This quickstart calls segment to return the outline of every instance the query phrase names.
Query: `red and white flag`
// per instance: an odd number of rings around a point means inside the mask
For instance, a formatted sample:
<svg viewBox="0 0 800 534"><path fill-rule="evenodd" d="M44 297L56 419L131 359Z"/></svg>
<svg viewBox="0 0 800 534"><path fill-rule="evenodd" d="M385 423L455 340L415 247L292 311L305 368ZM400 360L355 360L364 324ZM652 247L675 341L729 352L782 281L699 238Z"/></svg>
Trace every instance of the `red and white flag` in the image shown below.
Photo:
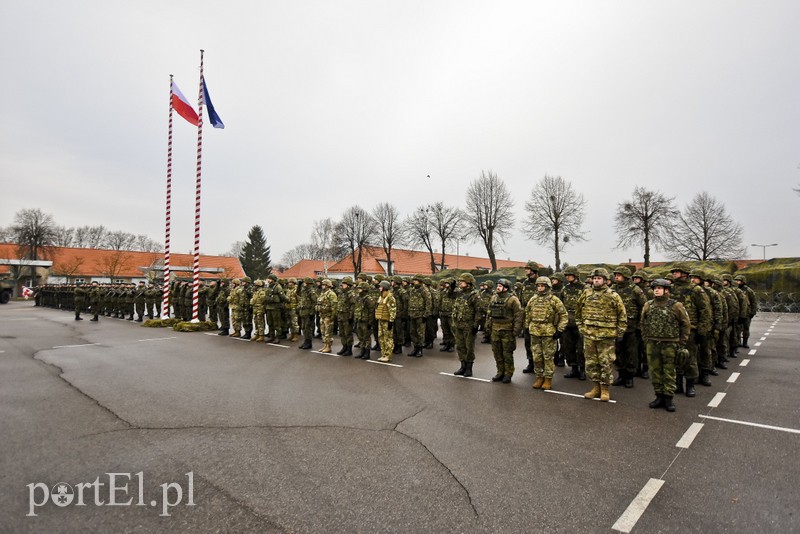
<svg viewBox="0 0 800 534"><path fill-rule="evenodd" d="M22 286L22 297L27 300L28 298L32 297L34 293L33 289L30 288L26 286Z"/></svg>
<svg viewBox="0 0 800 534"><path fill-rule="evenodd" d="M198 126L199 120L197 114L188 101L174 82L171 83L172 105L174 110L183 118L195 126Z"/></svg>

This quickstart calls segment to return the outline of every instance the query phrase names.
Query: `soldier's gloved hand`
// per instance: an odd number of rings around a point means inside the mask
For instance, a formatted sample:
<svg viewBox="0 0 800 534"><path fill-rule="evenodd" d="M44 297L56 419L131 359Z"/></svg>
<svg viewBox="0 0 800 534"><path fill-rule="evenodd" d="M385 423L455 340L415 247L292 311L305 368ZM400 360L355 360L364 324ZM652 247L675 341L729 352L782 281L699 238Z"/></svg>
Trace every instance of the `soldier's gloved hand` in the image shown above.
<svg viewBox="0 0 800 534"><path fill-rule="evenodd" d="M698 333L694 333L694 338L695 344L700 345L705 342L705 335Z"/></svg>
<svg viewBox="0 0 800 534"><path fill-rule="evenodd" d="M553 339L560 339L562 336L562 332L558 331L556 331L552 336Z"/></svg>
<svg viewBox="0 0 800 534"><path fill-rule="evenodd" d="M388 323L388 327L391 331L392 330L394 326L394 322L393 321L389 321Z"/></svg>

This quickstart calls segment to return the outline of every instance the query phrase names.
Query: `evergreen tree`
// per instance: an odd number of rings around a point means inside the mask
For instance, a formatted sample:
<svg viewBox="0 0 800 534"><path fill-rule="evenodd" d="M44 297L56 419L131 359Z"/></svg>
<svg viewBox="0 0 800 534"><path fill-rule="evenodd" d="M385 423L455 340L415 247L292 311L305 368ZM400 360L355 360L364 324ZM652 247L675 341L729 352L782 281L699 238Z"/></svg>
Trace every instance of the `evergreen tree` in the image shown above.
<svg viewBox="0 0 800 534"><path fill-rule="evenodd" d="M270 248L266 244L266 239L263 230L260 226L254 225L251 229L238 257L244 271L249 276L254 280L266 278L272 271L270 256Z"/></svg>

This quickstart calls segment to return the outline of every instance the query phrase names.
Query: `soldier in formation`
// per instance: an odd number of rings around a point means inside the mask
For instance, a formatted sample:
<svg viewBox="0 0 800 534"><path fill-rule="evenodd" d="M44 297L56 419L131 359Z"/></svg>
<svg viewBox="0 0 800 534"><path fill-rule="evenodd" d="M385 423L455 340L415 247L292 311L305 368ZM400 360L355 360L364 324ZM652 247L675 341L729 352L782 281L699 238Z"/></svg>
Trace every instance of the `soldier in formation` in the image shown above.
<svg viewBox="0 0 800 534"><path fill-rule="evenodd" d="M510 281L504 277L497 280L496 293L489 302L486 318L486 329L490 334L493 355L496 363L497 374L492 378L492 382L510 383L515 370L513 355L516 348L516 340L522 330L524 314L520 301L512 292Z"/></svg>

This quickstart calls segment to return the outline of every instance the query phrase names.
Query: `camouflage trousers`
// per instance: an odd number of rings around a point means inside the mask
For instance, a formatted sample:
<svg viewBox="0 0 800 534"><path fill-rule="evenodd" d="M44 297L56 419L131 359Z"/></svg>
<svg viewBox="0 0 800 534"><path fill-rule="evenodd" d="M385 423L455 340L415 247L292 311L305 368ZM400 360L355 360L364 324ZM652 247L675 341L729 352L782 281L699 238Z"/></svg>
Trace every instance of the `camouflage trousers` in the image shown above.
<svg viewBox="0 0 800 534"><path fill-rule="evenodd" d="M669 396L673 396L676 388L676 355L679 348L678 343L649 341L646 345L646 350L651 381L656 394L663 394Z"/></svg>
<svg viewBox="0 0 800 534"><path fill-rule="evenodd" d="M216 304L213 304L209 306L209 321L215 324L217 324L218 320L218 315L217 308Z"/></svg>
<svg viewBox="0 0 800 534"><path fill-rule="evenodd" d="M750 328L752 317L746 317L742 326L742 333L741 331L742 339L742 345L744 345L746 340L750 337Z"/></svg>
<svg viewBox="0 0 800 534"><path fill-rule="evenodd" d="M422 348L425 343L425 338L426 318L422 317L417 317L415 318L410 318L409 323L410 337L414 347Z"/></svg>
<svg viewBox="0 0 800 534"><path fill-rule="evenodd" d="M372 328L371 321L365 320L358 320L356 324L356 331L359 341L361 348L369 350L372 345Z"/></svg>
<svg viewBox="0 0 800 534"><path fill-rule="evenodd" d="M313 338L314 334L315 325L314 323L315 319L315 315L301 315L300 319L302 327L302 331L303 337L305 342L311 342Z"/></svg>
<svg viewBox="0 0 800 534"><path fill-rule="evenodd" d="M541 376L545 378L553 378L555 370L554 357L556 349L556 340L549 336L538 336L530 335L530 343L534 366L534 372L537 377Z"/></svg>
<svg viewBox="0 0 800 534"><path fill-rule="evenodd" d="M561 350L566 360L567 365L572 366L576 365L583 366L585 363L582 337L577 327L572 326L568 326L565 330L561 339Z"/></svg>
<svg viewBox="0 0 800 534"><path fill-rule="evenodd" d="M230 326L230 313L228 307L224 306L225 307L218 307L218 316L220 325L222 330L228 330Z"/></svg>
<svg viewBox="0 0 800 534"><path fill-rule="evenodd" d="M615 360L615 338L590 339L584 336L585 371L592 382L598 382L603 385L610 385L613 380L613 363Z"/></svg>
<svg viewBox="0 0 800 534"><path fill-rule="evenodd" d="M146 316L147 314L148 318L158 317L158 311L156 308L156 302L152 300L148 300L145 304Z"/></svg>
<svg viewBox="0 0 800 534"><path fill-rule="evenodd" d="M438 335L438 316L433 315L426 318L425 325L425 344L433 343Z"/></svg>
<svg viewBox="0 0 800 534"><path fill-rule="evenodd" d="M496 364L497 374L512 376L515 370L513 354L516 348L516 337L512 330L508 330L492 329L491 336L491 345Z"/></svg>
<svg viewBox="0 0 800 534"><path fill-rule="evenodd" d="M281 309L266 309L266 315L267 323L269 327L269 335L272 337L277 337L281 334L283 329L282 320Z"/></svg>
<svg viewBox="0 0 800 534"><path fill-rule="evenodd" d="M718 361L723 360L728 357L730 349L731 326L729 324L720 334L717 345L717 357Z"/></svg>
<svg viewBox="0 0 800 534"><path fill-rule="evenodd" d="M698 364L699 369L706 370L710 370L714 368L715 355L716 351L716 346L718 334L718 330L712 329L706 336L702 345L699 349Z"/></svg>
<svg viewBox="0 0 800 534"><path fill-rule="evenodd" d="M380 350L382 357L391 361L393 353L394 347L393 331L389 327L388 321L381 320L377 321L378 327L378 339L380 347Z"/></svg>
<svg viewBox="0 0 800 534"><path fill-rule="evenodd" d="M395 321L393 332L393 338L394 346L400 347L404 344L406 335L405 330L405 326L406 322L402 318L398 317Z"/></svg>
<svg viewBox="0 0 800 534"><path fill-rule="evenodd" d="M338 327L340 340L343 346L351 346L353 343L353 319L351 314L338 314Z"/></svg>
<svg viewBox="0 0 800 534"><path fill-rule="evenodd" d="M441 318L442 338L442 342L446 344L454 344L454 338L452 328L451 316L442 316Z"/></svg>
<svg viewBox="0 0 800 534"><path fill-rule="evenodd" d="M324 344L329 345L332 343L333 327L333 317L329 315L320 316L320 328L322 339Z"/></svg>
<svg viewBox="0 0 800 534"><path fill-rule="evenodd" d="M298 320L296 310L291 308L287 310L287 322L288 328L290 333L295 334L299 333Z"/></svg>
<svg viewBox="0 0 800 534"><path fill-rule="evenodd" d="M639 361L639 341L634 330L624 333L622 340L615 343L616 366L618 369L634 373L637 369Z"/></svg>
<svg viewBox="0 0 800 534"><path fill-rule="evenodd" d="M474 362L475 358L474 343L475 345L475 335L471 326L464 327L457 325L453 329L455 340L455 347L460 361L470 362Z"/></svg>
<svg viewBox="0 0 800 534"><path fill-rule="evenodd" d="M676 369L676 374L685 376L687 378L695 379L699 377L698 356L699 349L694 337L696 330L692 329L685 347L689 352L689 357L683 366Z"/></svg>
<svg viewBox="0 0 800 534"><path fill-rule="evenodd" d="M263 308L254 308L253 315L255 326L255 332L256 336L263 337L265 333L265 327L266 323L265 318L265 312Z"/></svg>
<svg viewBox="0 0 800 534"><path fill-rule="evenodd" d="M230 319L232 324L233 334L237 335L241 334L242 326L242 319L241 310L238 308L233 308L233 306L230 310Z"/></svg>

